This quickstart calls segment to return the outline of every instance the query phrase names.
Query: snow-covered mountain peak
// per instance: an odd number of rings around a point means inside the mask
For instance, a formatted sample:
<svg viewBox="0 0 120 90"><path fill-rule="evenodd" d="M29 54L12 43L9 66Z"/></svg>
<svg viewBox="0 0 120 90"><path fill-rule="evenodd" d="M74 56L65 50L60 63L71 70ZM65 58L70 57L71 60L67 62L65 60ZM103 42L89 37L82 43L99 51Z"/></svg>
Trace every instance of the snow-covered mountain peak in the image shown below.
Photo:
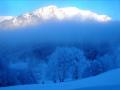
<svg viewBox="0 0 120 90"><path fill-rule="evenodd" d="M111 19L109 16L105 15L100 15L91 11L87 10L82 10L78 8L74 7L70 7L58 8L57 6L51 5L46 7L45 7L37 9L38 10L33 11L33 14L39 16L37 17L42 17L44 19L48 19L52 17L57 18L55 19L59 19L62 20L60 19L72 18L78 16L76 17L80 20L89 20L89 19L101 22L105 22L111 20Z"/></svg>
<svg viewBox="0 0 120 90"><path fill-rule="evenodd" d="M0 16L0 22L7 20L10 20L14 18L14 16Z"/></svg>
<svg viewBox="0 0 120 90"><path fill-rule="evenodd" d="M45 7L37 9L38 10L33 11L33 14L39 17L40 17L45 20L47 19L54 18L59 19L58 14L59 14L63 13L58 9L60 8L55 7L57 6L51 5L46 7Z"/></svg>
<svg viewBox="0 0 120 90"><path fill-rule="evenodd" d="M32 12L23 14L24 15L16 16L17 17L13 16L0 16L0 28L1 26L6 28L7 26L7 28L10 27L10 28L19 27L31 25L38 23L41 23L42 21L53 20L53 19L58 20L70 20L68 19L72 20L70 19L74 20L74 19L82 21L86 21L90 20L100 22L107 22L111 20L111 17L110 17L106 15L100 15L94 12L87 10L82 10L76 7L70 7L58 8L57 6L52 5L45 7L44 7L37 9Z"/></svg>

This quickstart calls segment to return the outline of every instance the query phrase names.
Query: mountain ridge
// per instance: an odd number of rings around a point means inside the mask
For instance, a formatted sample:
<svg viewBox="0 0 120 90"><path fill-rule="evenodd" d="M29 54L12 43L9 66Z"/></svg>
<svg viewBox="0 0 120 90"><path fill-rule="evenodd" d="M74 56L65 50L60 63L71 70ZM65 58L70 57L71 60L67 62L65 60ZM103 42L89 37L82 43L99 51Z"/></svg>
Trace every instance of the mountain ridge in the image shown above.
<svg viewBox="0 0 120 90"><path fill-rule="evenodd" d="M7 28L22 27L32 25L34 25L43 21L53 20L54 19L59 21L64 20L70 20L76 18L78 19L76 20L85 21L90 20L100 22L107 22L111 20L111 17L110 17L106 15L100 15L91 11L87 10L82 10L78 8L74 7L70 7L58 8L57 6L51 5L49 6L40 8L35 10L31 12L26 13L18 16L0 16L0 27L6 28L7 26Z"/></svg>

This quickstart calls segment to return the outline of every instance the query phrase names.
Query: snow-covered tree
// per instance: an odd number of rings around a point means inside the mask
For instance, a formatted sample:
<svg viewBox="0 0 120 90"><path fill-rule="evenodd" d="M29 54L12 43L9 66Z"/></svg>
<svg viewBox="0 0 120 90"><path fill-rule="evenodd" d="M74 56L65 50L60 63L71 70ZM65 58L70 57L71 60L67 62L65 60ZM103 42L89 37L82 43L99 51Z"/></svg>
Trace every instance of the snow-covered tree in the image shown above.
<svg viewBox="0 0 120 90"><path fill-rule="evenodd" d="M112 54L107 54L97 59L97 61L101 63L104 70L105 71L112 70L110 69L116 68L116 55L115 57L113 52Z"/></svg>
<svg viewBox="0 0 120 90"><path fill-rule="evenodd" d="M97 75L105 71L102 63L97 60L93 60L95 61L90 61L89 64L84 71L82 75L83 78Z"/></svg>
<svg viewBox="0 0 120 90"><path fill-rule="evenodd" d="M47 76L46 78L47 65L46 63L41 63L36 67L32 69L32 70L38 82L44 84L46 80Z"/></svg>
<svg viewBox="0 0 120 90"><path fill-rule="evenodd" d="M82 74L82 73L84 70L84 68L86 68L88 64L88 63L85 58L82 51L80 49L73 47L57 47L56 49L49 58L48 67L49 71L48 69L49 73L49 77L55 82L59 81L62 82L66 79L70 77L73 79L76 79L81 78Z"/></svg>
<svg viewBox="0 0 120 90"><path fill-rule="evenodd" d="M118 47L117 50L115 50L113 55L115 56L113 56L114 58L113 62L116 67L116 68L120 68L120 47Z"/></svg>
<svg viewBox="0 0 120 90"><path fill-rule="evenodd" d="M30 70L22 70L20 71L16 71L18 72L17 77L17 78L21 85L22 84L34 84L38 83L36 77L35 77L33 72Z"/></svg>

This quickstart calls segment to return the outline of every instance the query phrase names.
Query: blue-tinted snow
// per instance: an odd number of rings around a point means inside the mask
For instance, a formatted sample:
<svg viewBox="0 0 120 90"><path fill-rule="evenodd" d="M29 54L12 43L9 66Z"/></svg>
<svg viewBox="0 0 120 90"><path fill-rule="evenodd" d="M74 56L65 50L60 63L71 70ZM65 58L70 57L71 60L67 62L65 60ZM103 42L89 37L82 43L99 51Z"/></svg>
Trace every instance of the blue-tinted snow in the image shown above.
<svg viewBox="0 0 120 90"><path fill-rule="evenodd" d="M92 77L85 79L75 81L69 82L60 83L56 84L45 84L47 85L43 84L45 85L37 84L30 85L18 86L6 87L0 88L0 90L27 90L25 89L32 90L120 90L120 78L118 78L120 75L120 69L114 69L116 70L112 70L108 72L104 73L94 77Z"/></svg>

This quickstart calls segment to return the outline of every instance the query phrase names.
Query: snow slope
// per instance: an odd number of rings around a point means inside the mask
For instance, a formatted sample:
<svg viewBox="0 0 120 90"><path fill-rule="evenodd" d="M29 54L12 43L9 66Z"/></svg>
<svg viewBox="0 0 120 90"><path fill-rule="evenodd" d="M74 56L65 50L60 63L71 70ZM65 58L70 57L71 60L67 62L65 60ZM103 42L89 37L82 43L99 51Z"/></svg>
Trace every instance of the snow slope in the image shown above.
<svg viewBox="0 0 120 90"><path fill-rule="evenodd" d="M33 85L17 86L8 87L4 87L0 88L0 90L120 90L120 69L115 69L97 76L88 78L86 79L79 80L77 81L67 82L55 84L49 84L41 85L43 84L39 85L40 84L36 85L35 84Z"/></svg>

